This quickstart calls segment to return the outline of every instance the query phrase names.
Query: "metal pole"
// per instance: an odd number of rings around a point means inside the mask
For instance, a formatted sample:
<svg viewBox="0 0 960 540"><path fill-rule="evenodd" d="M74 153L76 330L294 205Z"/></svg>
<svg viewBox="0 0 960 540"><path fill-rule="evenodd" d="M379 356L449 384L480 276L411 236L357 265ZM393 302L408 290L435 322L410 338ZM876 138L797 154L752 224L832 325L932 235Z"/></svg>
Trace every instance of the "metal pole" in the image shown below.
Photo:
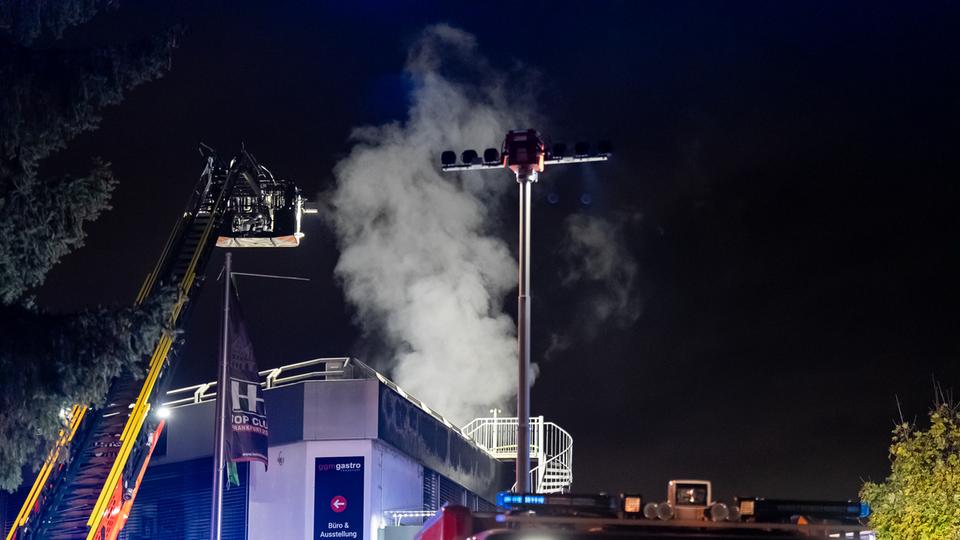
<svg viewBox="0 0 960 540"><path fill-rule="evenodd" d="M529 427L530 407L529 369L530 339L530 300L529 295L530 279L529 262L530 258L531 186L537 179L537 173L530 168L522 168L516 171L520 198L518 310L518 346L519 354L517 404L518 421L516 475L516 492L521 493L529 492L530 450L530 431Z"/></svg>
<svg viewBox="0 0 960 540"><path fill-rule="evenodd" d="M498 420L498 414L501 410L497 408L495 408L490 410L493 416L492 431L492 448L494 452L497 452L499 448L498 439L499 439L498 434L500 428L500 424Z"/></svg>
<svg viewBox="0 0 960 540"><path fill-rule="evenodd" d="M224 468L224 451L226 432L226 404L227 372L229 349L229 315L231 295L231 253L227 251L225 255L224 272L224 289L223 312L219 361L217 383L215 425L215 445L213 457L213 494L211 511L210 540L220 540L222 527L223 476Z"/></svg>

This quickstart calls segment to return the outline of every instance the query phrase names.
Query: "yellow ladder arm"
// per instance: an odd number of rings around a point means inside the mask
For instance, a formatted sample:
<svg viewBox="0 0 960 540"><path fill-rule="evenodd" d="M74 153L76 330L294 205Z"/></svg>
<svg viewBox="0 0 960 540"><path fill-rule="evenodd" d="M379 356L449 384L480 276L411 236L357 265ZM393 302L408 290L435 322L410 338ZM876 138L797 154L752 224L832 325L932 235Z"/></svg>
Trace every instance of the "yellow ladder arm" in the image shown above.
<svg viewBox="0 0 960 540"><path fill-rule="evenodd" d="M78 428L81 421L87 410L86 406L72 406L69 426L61 432L56 444L47 457L24 502L11 528L7 533L6 540L13 540L19 528L25 524L33 507L39 496L59 458L61 449L70 443Z"/></svg>
<svg viewBox="0 0 960 540"><path fill-rule="evenodd" d="M173 342L169 336L164 336L158 345L151 360L150 370L121 436L121 447L88 521L89 530L87 540L94 540L105 514L106 507L119 480L150 407L149 398L155 383L161 371L168 352ZM210 220L201 236L179 288L179 297L174 309L171 321L175 325L196 276L195 271L204 246L205 246L214 226L215 220Z"/></svg>

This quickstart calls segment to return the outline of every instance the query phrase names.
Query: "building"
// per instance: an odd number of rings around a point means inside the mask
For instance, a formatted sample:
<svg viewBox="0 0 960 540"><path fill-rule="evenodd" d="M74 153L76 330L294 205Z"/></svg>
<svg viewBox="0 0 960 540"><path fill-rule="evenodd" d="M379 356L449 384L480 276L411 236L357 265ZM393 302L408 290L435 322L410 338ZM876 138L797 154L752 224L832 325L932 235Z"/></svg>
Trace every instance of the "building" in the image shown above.
<svg viewBox="0 0 960 540"><path fill-rule="evenodd" d="M517 419L505 417L479 418L460 429L369 366L351 358L321 358L261 372L269 423L269 466L266 471L261 463L238 463L239 485L224 491L223 536L225 540L297 539L410 540L423 521L447 503L461 504L476 510L493 510L496 493L514 485ZM127 522L119 537L124 540L208 539L210 527L215 382L169 391L161 411L167 419ZM572 480L572 438L558 426L539 417L531 418L531 480L540 492L568 491ZM29 489L29 481L13 496L0 493L0 522L5 536Z"/></svg>
<svg viewBox="0 0 960 540"><path fill-rule="evenodd" d="M265 396L270 422L269 470L259 463L239 464L240 485L224 492L224 539L343 539L366 540L408 537L410 532L395 525L416 524L449 501L477 509L492 509L496 493L513 485L513 466L477 444L456 427L380 374L355 359L339 358L302 362L265 373ZM131 540L209 538L215 384L211 383L170 391L169 416L121 538Z"/></svg>

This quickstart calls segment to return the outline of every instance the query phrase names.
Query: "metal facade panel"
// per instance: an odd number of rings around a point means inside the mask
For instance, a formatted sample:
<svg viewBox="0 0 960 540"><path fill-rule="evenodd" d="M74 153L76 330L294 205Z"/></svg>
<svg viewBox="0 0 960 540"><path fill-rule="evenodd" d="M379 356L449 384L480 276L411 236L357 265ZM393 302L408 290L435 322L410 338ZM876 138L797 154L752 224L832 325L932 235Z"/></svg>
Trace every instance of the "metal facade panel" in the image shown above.
<svg viewBox="0 0 960 540"><path fill-rule="evenodd" d="M371 471L372 477L371 508L380 524L385 512L418 510L422 509L423 499L423 468L415 459L380 441L374 441L372 447Z"/></svg>
<svg viewBox="0 0 960 540"><path fill-rule="evenodd" d="M184 461L212 456L213 449L214 401L209 401L172 409L156 452L152 461L158 464L164 464ZM266 390L264 396L270 425L269 444L281 444L303 439L303 385L294 385L286 387Z"/></svg>
<svg viewBox="0 0 960 540"><path fill-rule="evenodd" d="M510 466L493 458L486 453L422 409L384 385L379 385L379 438L421 462L426 467L431 469L489 500L495 500L497 491L509 489L513 482Z"/></svg>
<svg viewBox="0 0 960 540"><path fill-rule="evenodd" d="M330 440L373 439L377 438L377 395L378 381L374 379L366 380L344 380L308 381L303 384L303 440ZM277 422L271 414L271 425Z"/></svg>
<svg viewBox="0 0 960 540"><path fill-rule="evenodd" d="M213 452L214 405L212 401L203 403L172 409L162 436L165 440L160 444L164 447L151 461L151 465L179 462L212 456Z"/></svg>
<svg viewBox="0 0 960 540"><path fill-rule="evenodd" d="M266 390L264 396L269 425L269 445L278 445L303 440L304 436L304 384L295 384L288 386Z"/></svg>
<svg viewBox="0 0 960 540"><path fill-rule="evenodd" d="M333 440L372 439L377 437L377 380L342 380L312 381L266 390L264 394L270 427L269 442L271 446L306 440ZM154 461L160 464L178 462L210 456L213 451L213 425L214 406L212 401L174 408L167 423L160 449Z"/></svg>

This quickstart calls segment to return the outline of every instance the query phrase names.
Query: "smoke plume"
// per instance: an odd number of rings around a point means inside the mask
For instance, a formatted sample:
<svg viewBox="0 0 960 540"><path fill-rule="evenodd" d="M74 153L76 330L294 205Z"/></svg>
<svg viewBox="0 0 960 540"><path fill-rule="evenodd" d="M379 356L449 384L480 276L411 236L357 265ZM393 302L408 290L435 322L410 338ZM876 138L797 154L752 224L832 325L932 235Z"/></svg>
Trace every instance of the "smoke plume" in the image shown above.
<svg viewBox="0 0 960 540"><path fill-rule="evenodd" d="M447 25L427 27L411 49L405 69L413 84L409 114L406 121L356 129L352 136L354 145L349 155L335 166L336 186L329 200L342 253L335 271L365 331L382 339L390 349L392 376L399 385L454 422L463 423L477 416L486 416L491 405L506 408L515 392L516 339L514 322L501 309L506 294L516 285L517 269L508 245L494 234L497 218L491 214L502 191L515 185L505 173L440 174L439 151L498 145L507 130L529 125L528 93L510 94L503 80L479 55L474 36Z"/></svg>
<svg viewBox="0 0 960 540"><path fill-rule="evenodd" d="M565 220L564 239L559 250L561 262L560 267L561 288L576 289L579 305L572 311L581 314L565 334L552 333L544 356L547 360L570 347L576 341L590 341L597 338L601 330L611 326L626 328L636 322L643 310L636 287L639 265L628 247L626 229L632 224L641 221L640 214L612 214L609 219L583 214L573 214Z"/></svg>

